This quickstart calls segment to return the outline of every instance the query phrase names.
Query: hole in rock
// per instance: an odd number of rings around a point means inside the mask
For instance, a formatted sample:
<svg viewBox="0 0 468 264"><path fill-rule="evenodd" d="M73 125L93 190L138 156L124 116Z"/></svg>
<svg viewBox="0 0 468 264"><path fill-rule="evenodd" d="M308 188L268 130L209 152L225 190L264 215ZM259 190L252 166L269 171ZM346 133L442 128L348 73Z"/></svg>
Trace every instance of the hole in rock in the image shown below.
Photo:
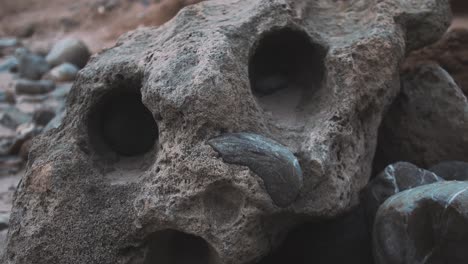
<svg viewBox="0 0 468 264"><path fill-rule="evenodd" d="M126 88L124 89L116 89L103 96L100 103L94 108L90 115L90 122L89 131L92 143L96 147L98 151L111 151L119 155L128 157L141 155L147 152L153 148L158 138L158 127L150 111L146 108L142 102L140 92L135 90Z"/></svg>
<svg viewBox="0 0 468 264"><path fill-rule="evenodd" d="M199 237L173 230L164 230L156 233L151 236L149 241L145 258L143 264L215 264L219 263L215 252L205 240Z"/></svg>
<svg viewBox="0 0 468 264"><path fill-rule="evenodd" d="M307 112L312 96L320 87L323 80L324 72L324 58L326 54L326 50L321 46L312 42L309 36L304 32L288 28L285 28L267 33L263 36L254 48L249 64L249 74L251 89L264 109L275 117L282 120L296 120L301 117L301 112Z"/></svg>
<svg viewBox="0 0 468 264"><path fill-rule="evenodd" d="M256 264L282 264L286 263L303 264L340 264L344 263L355 264L373 264L370 233L363 208L360 208L348 214L335 219L322 222L311 222L303 224L294 229L287 235L282 244Z"/></svg>

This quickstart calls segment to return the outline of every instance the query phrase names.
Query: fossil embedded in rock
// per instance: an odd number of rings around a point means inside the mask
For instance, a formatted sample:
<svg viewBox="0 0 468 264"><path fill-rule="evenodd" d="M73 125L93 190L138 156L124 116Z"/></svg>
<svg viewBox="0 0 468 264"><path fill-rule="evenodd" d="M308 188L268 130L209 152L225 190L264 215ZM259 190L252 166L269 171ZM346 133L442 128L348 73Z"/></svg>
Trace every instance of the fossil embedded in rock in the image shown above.
<svg viewBox="0 0 468 264"><path fill-rule="evenodd" d="M297 158L287 148L272 140L256 134L246 133L234 133L230 134L225 134L207 141L221 156L225 162L235 164L247 166L254 172L263 179L266 188L273 200L277 205L282 207L287 206L292 203L297 196L303 184L302 171Z"/></svg>

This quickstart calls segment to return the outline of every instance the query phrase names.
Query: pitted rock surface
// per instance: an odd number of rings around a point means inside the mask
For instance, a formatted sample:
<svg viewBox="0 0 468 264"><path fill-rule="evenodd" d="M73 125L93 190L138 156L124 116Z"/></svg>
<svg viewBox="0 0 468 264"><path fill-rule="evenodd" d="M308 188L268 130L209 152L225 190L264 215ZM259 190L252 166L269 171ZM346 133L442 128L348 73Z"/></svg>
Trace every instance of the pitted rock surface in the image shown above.
<svg viewBox="0 0 468 264"><path fill-rule="evenodd" d="M65 117L58 128L49 130L32 146L27 172L19 186L10 220L10 228L3 263L13 264L26 263L169 263L183 252L203 263L239 264L256 262L280 244L283 234L304 219L329 218L345 212L357 202L359 192L369 180L379 124L383 113L399 91L398 69L405 52L438 39L449 23L449 9L447 1L429 0L407 1L388 0L340 1L329 0L307 1L225 0L208 1L184 8L172 21L158 28L142 28L122 36L116 46L93 57L79 73L68 100ZM297 157L303 171L303 186L294 201L286 208L275 206L261 178L247 167L224 162L206 142L213 137L236 132L254 133L281 143ZM256 91L264 89L254 80L281 80L260 96ZM139 127L121 131L122 127ZM136 144L142 148L131 149Z"/></svg>
<svg viewBox="0 0 468 264"><path fill-rule="evenodd" d="M373 234L374 253L376 264L419 263L453 263L460 264L465 263L468 258L468 253L466 249L468 245L468 182L447 181L423 186L408 190L391 197L380 208L376 217Z"/></svg>

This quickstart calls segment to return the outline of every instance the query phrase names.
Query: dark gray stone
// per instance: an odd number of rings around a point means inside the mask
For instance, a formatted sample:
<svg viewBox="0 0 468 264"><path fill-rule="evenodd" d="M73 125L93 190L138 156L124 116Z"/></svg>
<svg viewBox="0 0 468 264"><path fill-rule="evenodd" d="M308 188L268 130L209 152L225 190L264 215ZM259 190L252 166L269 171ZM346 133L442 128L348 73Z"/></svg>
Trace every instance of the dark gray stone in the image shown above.
<svg viewBox="0 0 468 264"><path fill-rule="evenodd" d="M8 151L9 156L10 155L18 155L24 143L28 141L41 133L43 128L33 123L27 123L20 125L17 129L16 133L17 132L12 145L10 147Z"/></svg>
<svg viewBox="0 0 468 264"><path fill-rule="evenodd" d="M391 197L380 207L376 217L373 233L374 258L377 264L394 264L409 263L439 264L443 263L458 264L467 263L468 256L468 182L444 181L407 190Z"/></svg>
<svg viewBox="0 0 468 264"><path fill-rule="evenodd" d="M372 226L375 216L380 205L386 201L390 197L402 191L423 185L430 184L436 182L443 181L443 179L439 177L434 173L420 168L408 162L397 162L399 163L392 164L388 166L379 174L373 179L369 183L363 191L361 198L366 208L366 212L369 220L370 226Z"/></svg>
<svg viewBox="0 0 468 264"><path fill-rule="evenodd" d="M0 124L11 129L15 129L21 124L31 121L31 116L18 110L16 107L11 106L1 110L0 115Z"/></svg>
<svg viewBox="0 0 468 264"><path fill-rule="evenodd" d="M53 81L49 80L40 80L36 81L23 79L20 79L15 81L15 90L17 94L21 94L36 95L48 93L54 90L55 88L55 84Z"/></svg>
<svg viewBox="0 0 468 264"><path fill-rule="evenodd" d="M43 57L30 53L27 49L23 48L18 48L15 52L15 56L18 61L18 75L22 78L33 80L38 80L49 70L49 66L47 62Z"/></svg>
<svg viewBox="0 0 468 264"><path fill-rule="evenodd" d="M42 126L47 126L47 125L56 115L56 113L54 109L48 108L44 107L46 108L41 108L36 110L33 115L33 120L37 125Z"/></svg>
<svg viewBox="0 0 468 264"><path fill-rule="evenodd" d="M15 57L8 57L7 59L3 61L0 65L0 72L6 71L15 72L18 70L18 64L19 66L18 59Z"/></svg>
<svg viewBox="0 0 468 264"><path fill-rule="evenodd" d="M46 58L47 62L53 67L67 62L76 65L79 69L85 66L91 54L87 47L81 40L73 38L68 38L60 41L55 44L49 53Z"/></svg>
<svg viewBox="0 0 468 264"><path fill-rule="evenodd" d="M468 101L463 92L448 73L438 65L432 64L423 64L404 74L401 78L401 93L390 108L382 123L379 133L379 140L375 158L376 162L374 169L379 172L383 166L402 160L410 162L421 167L428 167L443 161L452 160L468 161L468 138L465 133L468 129Z"/></svg>
<svg viewBox="0 0 468 264"><path fill-rule="evenodd" d="M433 172L442 178L448 181L454 180L459 181L467 181L468 179L468 164L467 162L459 161L444 161L429 168L429 170Z"/></svg>
<svg viewBox="0 0 468 264"><path fill-rule="evenodd" d="M14 156L10 155L6 155L2 153L2 155L0 155L0 176L8 176L15 173L19 172L23 165L23 160L19 157L15 155ZM1 143L1 138L0 140L0 145Z"/></svg>
<svg viewBox="0 0 468 264"><path fill-rule="evenodd" d="M281 207L287 206L293 202L299 193L303 183L302 171L297 159L291 151L284 146L272 140L260 135L248 133L231 133L219 136L208 141L208 144L214 148L221 156L224 161L228 163L242 165L248 167L260 177L263 179L267 191L277 205Z"/></svg>

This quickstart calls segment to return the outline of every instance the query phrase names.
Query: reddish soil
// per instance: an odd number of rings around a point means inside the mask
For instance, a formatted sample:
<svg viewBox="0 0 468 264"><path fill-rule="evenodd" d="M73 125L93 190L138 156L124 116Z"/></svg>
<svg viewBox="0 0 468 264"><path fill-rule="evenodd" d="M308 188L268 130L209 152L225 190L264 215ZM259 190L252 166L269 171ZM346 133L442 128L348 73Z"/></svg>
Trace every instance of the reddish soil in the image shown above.
<svg viewBox="0 0 468 264"><path fill-rule="evenodd" d="M438 42L433 45L411 53L403 66L403 71L413 67L418 64L430 61L432 62L436 62L448 72L449 72L466 95L468 95L468 28L457 28L450 31Z"/></svg>
<svg viewBox="0 0 468 264"><path fill-rule="evenodd" d="M90 48L94 52L113 45L118 36L123 33L141 26L158 26L171 19L184 6L202 1L200 0L82 0L77 1L67 0L3 0L0 9L0 37L11 36L23 37L26 45L35 51L44 52L59 39L68 36L75 36L81 38Z"/></svg>

